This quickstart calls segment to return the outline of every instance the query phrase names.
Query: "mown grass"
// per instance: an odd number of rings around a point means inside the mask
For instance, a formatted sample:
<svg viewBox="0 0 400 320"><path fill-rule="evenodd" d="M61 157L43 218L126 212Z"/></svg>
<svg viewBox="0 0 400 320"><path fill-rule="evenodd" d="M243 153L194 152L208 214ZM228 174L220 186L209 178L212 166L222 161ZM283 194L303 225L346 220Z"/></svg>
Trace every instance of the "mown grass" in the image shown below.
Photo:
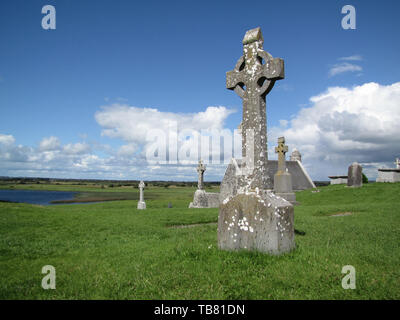
<svg viewBox="0 0 400 320"><path fill-rule="evenodd" d="M137 201L129 200L80 205L34 206L26 204L0 203L0 299L400 299L399 247L400 239L399 184L368 184L358 190L340 186L321 187L319 194L306 191L297 193L297 199L302 205L295 207L295 229L305 234L296 236L297 249L289 254L274 256L252 252L229 252L218 250L216 225L207 223L217 221L218 209L187 209L188 204L192 199L194 188L145 188L147 210L136 210ZM49 264L56 268L56 290L41 289L42 267ZM344 290L341 285L343 265L353 265L356 269L356 290ZM186 228L170 228L174 225L199 224L203 225ZM331 215L350 211L352 215L332 217ZM72 186L73 191L85 191L83 186ZM166 208L170 201L174 208ZM122 192L116 188L114 192Z"/></svg>

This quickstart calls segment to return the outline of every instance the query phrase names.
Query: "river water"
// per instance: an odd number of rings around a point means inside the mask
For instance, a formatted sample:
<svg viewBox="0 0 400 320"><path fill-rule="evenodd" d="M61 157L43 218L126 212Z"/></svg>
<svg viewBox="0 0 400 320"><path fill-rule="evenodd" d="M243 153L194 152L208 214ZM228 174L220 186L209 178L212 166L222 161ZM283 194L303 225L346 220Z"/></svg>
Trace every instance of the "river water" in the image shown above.
<svg viewBox="0 0 400 320"><path fill-rule="evenodd" d="M73 199L76 192L54 191L29 190L4 190L0 189L0 200L14 202L18 202L34 204L45 205L50 205L50 202L56 200L68 200Z"/></svg>

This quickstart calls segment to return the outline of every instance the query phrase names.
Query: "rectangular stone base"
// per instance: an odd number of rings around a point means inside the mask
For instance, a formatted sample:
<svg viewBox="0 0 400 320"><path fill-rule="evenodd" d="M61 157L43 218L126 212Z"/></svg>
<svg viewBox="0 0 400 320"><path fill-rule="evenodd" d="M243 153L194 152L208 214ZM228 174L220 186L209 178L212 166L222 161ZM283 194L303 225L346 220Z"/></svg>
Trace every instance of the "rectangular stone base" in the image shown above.
<svg viewBox="0 0 400 320"><path fill-rule="evenodd" d="M218 208L219 206L219 193L212 193L206 192L203 190L197 190L194 195L194 199L192 203L191 201L188 208Z"/></svg>
<svg viewBox="0 0 400 320"><path fill-rule="evenodd" d="M142 210L146 209L146 203L143 201L139 201L137 207L137 209Z"/></svg>
<svg viewBox="0 0 400 320"><path fill-rule="evenodd" d="M284 199L275 195L275 193L264 190L257 193L240 193L227 200L220 204L220 209L218 223L218 245L220 249L227 250L253 250L273 254L280 254L290 251L295 248L294 233L294 212L293 205Z"/></svg>

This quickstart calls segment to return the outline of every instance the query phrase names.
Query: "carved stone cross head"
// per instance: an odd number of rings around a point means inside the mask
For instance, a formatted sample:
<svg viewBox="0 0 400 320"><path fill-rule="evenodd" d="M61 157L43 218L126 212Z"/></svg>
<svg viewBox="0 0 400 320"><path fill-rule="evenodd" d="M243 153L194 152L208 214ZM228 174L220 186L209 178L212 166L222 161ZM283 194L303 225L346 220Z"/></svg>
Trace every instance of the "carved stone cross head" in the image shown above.
<svg viewBox="0 0 400 320"><path fill-rule="evenodd" d="M279 137L278 140L278 147L275 147L275 153L282 154L283 154L284 157L285 155L288 151L288 147L289 146L285 145L285 138L283 137Z"/></svg>
<svg viewBox="0 0 400 320"><path fill-rule="evenodd" d="M243 56L240 57L234 69L226 73L226 88L233 90L242 98L249 98L253 96L260 96L268 94L276 80L284 79L284 61L279 58L274 58L267 52L263 50L263 38L260 27L247 31L243 40Z"/></svg>
<svg viewBox="0 0 400 320"><path fill-rule="evenodd" d="M206 169L206 165L204 165L202 160L199 160L198 167L197 165L197 170L199 173L203 173Z"/></svg>
<svg viewBox="0 0 400 320"><path fill-rule="evenodd" d="M286 169L285 159L285 155L288 151L288 147L289 146L285 145L285 138L283 137L279 137L278 140L278 145L279 146L275 147L275 153L278 153L278 171L284 172Z"/></svg>
<svg viewBox="0 0 400 320"><path fill-rule="evenodd" d="M141 190L142 189L145 187L145 183L142 181L141 180L138 186Z"/></svg>

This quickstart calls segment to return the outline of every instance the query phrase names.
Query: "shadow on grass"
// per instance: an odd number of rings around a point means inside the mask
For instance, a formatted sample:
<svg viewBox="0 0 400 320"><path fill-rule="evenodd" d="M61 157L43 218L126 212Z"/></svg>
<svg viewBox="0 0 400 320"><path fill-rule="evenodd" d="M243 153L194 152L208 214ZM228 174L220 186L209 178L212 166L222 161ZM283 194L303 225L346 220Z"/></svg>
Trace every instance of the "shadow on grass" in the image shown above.
<svg viewBox="0 0 400 320"><path fill-rule="evenodd" d="M295 229L294 231L296 235L301 235L302 236L306 235L306 232L299 230Z"/></svg>

